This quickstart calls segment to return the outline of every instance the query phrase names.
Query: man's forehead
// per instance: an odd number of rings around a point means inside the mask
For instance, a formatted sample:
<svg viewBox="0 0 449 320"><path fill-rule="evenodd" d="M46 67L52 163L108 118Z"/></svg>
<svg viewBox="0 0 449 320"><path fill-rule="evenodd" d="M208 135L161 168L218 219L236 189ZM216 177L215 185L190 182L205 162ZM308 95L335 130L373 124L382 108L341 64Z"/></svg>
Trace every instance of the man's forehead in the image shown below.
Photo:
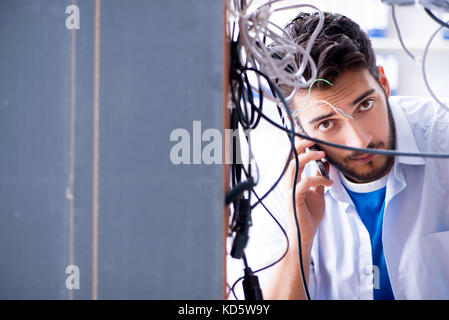
<svg viewBox="0 0 449 320"><path fill-rule="evenodd" d="M344 73L334 82L332 86L325 88L315 88L298 90L293 101L293 109L298 113L305 113L313 112L314 114L318 112L326 112L333 108L330 105L343 108L351 107L354 102L358 102L359 98L362 97L368 93L370 94L375 92L377 87L376 87L374 79L371 79L367 70L356 71L348 71Z"/></svg>
<svg viewBox="0 0 449 320"><path fill-rule="evenodd" d="M333 108L327 104L326 104L322 102L315 102L313 103L309 103L306 107L302 108L300 112L297 113L297 116L302 123L302 119L303 120L307 121L313 117L315 117L321 115L333 113L335 112Z"/></svg>
<svg viewBox="0 0 449 320"><path fill-rule="evenodd" d="M348 97L347 93L343 91L337 91L329 89L325 90L321 89L318 89L309 95L301 95L300 93L295 96L294 105L294 109L298 115L302 117L306 117L310 115L310 114L315 115L321 113L332 111L332 106L336 106L340 104L345 104Z"/></svg>

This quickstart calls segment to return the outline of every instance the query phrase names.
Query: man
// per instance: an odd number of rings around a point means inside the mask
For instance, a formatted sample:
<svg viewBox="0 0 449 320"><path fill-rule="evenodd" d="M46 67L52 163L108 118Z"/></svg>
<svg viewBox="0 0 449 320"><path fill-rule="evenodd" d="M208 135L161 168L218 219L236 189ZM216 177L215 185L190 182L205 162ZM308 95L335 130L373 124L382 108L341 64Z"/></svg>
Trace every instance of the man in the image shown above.
<svg viewBox="0 0 449 320"><path fill-rule="evenodd" d="M397 157L355 152L319 145L320 151L305 151L315 143L297 138L296 149L299 155L299 171L296 189L296 207L301 233L302 256L307 284L312 299L449 299L449 160L415 157ZM299 90L290 107L297 112L297 120L309 136L330 142L358 148L394 149L406 152L424 152L449 153L449 112L429 99L405 97L390 97L389 83L382 67L376 65L375 56L368 38L356 23L341 15L326 13L324 26L312 49L311 55L317 65L318 77L331 82L332 86L323 81L315 82L309 98L307 90ZM284 196L286 207L286 227L291 246L283 260L272 267L261 282L265 299L306 299L300 273L297 237L292 204L292 193L295 162L293 158L284 177ZM302 13L285 28L299 45L305 47L318 22L318 15ZM313 163L321 159L328 160L329 180L320 175ZM268 227L255 223L253 234L263 234ZM282 238L274 238L280 253ZM306 69L304 77L310 76L310 70ZM257 254L264 255L263 249Z"/></svg>

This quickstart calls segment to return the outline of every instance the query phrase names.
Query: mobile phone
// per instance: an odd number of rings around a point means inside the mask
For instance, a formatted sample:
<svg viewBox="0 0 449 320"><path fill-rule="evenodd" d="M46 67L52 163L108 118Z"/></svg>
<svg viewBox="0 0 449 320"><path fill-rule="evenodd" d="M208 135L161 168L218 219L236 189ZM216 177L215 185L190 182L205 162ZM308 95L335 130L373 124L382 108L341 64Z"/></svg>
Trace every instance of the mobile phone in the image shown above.
<svg viewBox="0 0 449 320"><path fill-rule="evenodd" d="M329 179L329 176L324 163L322 160L315 160L315 161L322 176L328 179ZM299 122L300 121L296 121L296 123L298 127L301 134L305 136L309 136L307 134ZM318 147L316 144L311 147L306 149L307 152L309 150L314 151L319 151Z"/></svg>

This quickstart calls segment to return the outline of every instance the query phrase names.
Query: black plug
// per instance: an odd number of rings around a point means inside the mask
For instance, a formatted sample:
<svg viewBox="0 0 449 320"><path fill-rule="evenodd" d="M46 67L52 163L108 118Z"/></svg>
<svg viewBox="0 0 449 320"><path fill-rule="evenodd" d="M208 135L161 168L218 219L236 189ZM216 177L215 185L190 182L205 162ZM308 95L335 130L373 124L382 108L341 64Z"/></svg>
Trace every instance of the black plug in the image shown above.
<svg viewBox="0 0 449 320"><path fill-rule="evenodd" d="M250 267L245 267L244 274L245 272L243 283L243 288L245 296L245 300L254 301L259 300L263 300L263 296L260 287L258 279L258 277L254 275Z"/></svg>
<svg viewBox="0 0 449 320"><path fill-rule="evenodd" d="M243 198L239 200L238 210L238 215L237 219L235 223L234 229L236 233L233 243L231 251L231 255L233 258L240 259L244 256L244 250L247 244L249 238L248 231L249 233L249 228L252 224L250 212L251 212L250 204L248 199Z"/></svg>

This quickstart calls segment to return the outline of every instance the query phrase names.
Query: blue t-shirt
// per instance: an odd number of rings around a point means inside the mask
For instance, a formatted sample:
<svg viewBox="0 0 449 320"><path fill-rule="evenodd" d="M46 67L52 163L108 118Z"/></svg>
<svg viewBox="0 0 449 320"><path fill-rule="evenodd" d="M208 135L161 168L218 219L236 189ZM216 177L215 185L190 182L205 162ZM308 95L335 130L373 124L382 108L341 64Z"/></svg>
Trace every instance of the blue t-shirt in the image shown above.
<svg viewBox="0 0 449 320"><path fill-rule="evenodd" d="M369 233L371 241L372 257L374 268L374 287L373 291L375 300L392 300L394 299L384 255L382 241L382 233L383 215L385 203L386 186L376 190L367 192L356 192L349 189L344 183L348 184L347 179L343 184L352 200L361 219ZM376 276L379 278L377 282Z"/></svg>

